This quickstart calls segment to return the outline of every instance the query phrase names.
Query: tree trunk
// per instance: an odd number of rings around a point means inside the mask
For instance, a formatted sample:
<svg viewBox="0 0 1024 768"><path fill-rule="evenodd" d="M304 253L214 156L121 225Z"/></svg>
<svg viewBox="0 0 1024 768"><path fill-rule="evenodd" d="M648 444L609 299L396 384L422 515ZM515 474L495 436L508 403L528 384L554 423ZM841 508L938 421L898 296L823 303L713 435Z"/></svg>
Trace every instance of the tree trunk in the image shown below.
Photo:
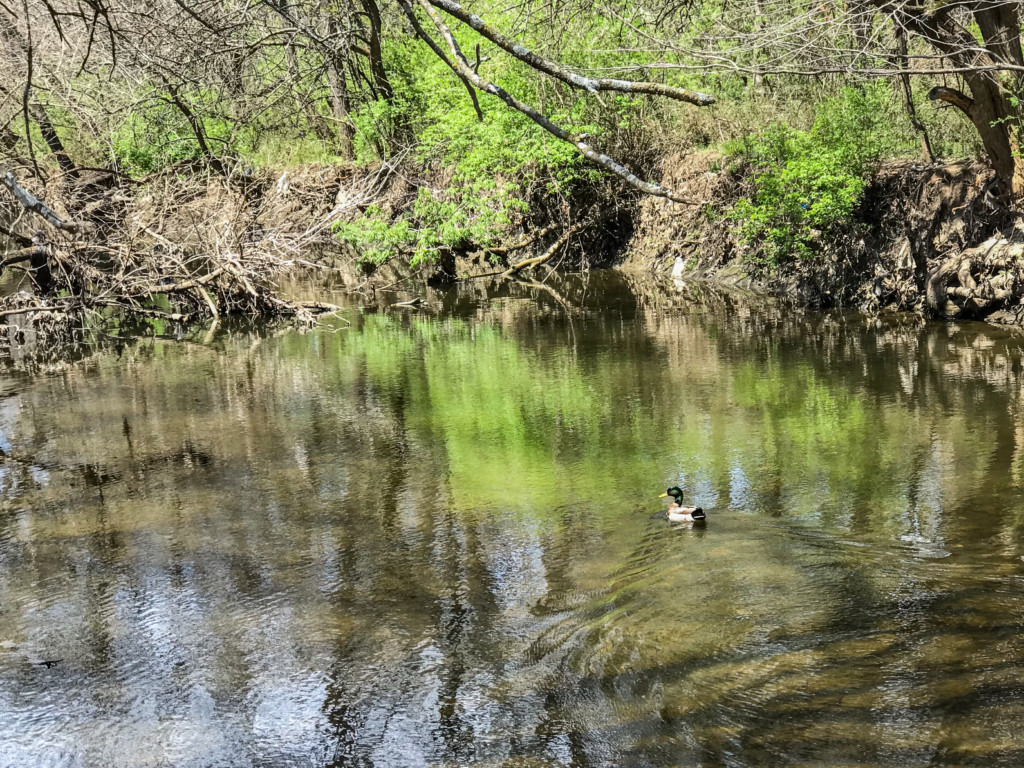
<svg viewBox="0 0 1024 768"><path fill-rule="evenodd" d="M1024 158L1021 154L1020 140L1021 122L1021 109L1017 100L1024 96L1024 52L1021 47L1021 26L1017 3L998 2L989 4L982 1L982 7L975 11L975 17L987 48L993 53L993 58L1000 62L1022 68L1015 71L1004 71L986 78L988 88L998 93L998 102L991 98L994 108L1001 110L1000 114L993 117L989 128L1004 128L1009 149L1010 163L1004 163L1003 170L996 169L1002 181L1009 176L1013 199L1024 199ZM975 86L971 83L972 93Z"/></svg>
<svg viewBox="0 0 1024 768"><path fill-rule="evenodd" d="M338 154L346 160L352 160L354 156L353 144L354 140L354 127L351 122L349 115L350 103L344 73L333 59L328 64L328 75L331 94L332 108L337 125Z"/></svg>
<svg viewBox="0 0 1024 768"><path fill-rule="evenodd" d="M33 238L33 250L30 256L30 267L29 274L39 294L48 295L53 291L53 279L48 257L48 250L46 246L45 237L40 230Z"/></svg>
<svg viewBox="0 0 1024 768"><path fill-rule="evenodd" d="M971 120L979 134L988 157L998 177L1004 197L1018 199L1024 196L1024 170L1022 166L1010 108L999 86L991 78L987 84L979 78L969 78L974 81L972 92L981 98L972 98L954 89L938 86L929 91L929 99L949 103L961 111Z"/></svg>
<svg viewBox="0 0 1024 768"><path fill-rule="evenodd" d="M293 85L293 90L300 103L300 107L305 117L308 125L318 138L325 141L332 138L332 133L325 123L324 117L318 112L313 101L307 92L302 89L302 75L298 57L293 40L287 40L284 47L286 63Z"/></svg>
<svg viewBox="0 0 1024 768"><path fill-rule="evenodd" d="M45 142L50 150L55 156L61 171L68 176L77 176L77 168L71 160L44 107L31 99L27 90L24 97L24 105L30 117L35 121ZM0 14L0 37L9 47L20 49L27 57L30 52L29 45L12 20L5 15ZM8 87L0 85L0 91L9 96L14 95ZM31 136L26 136L26 141L31 141Z"/></svg>
<svg viewBox="0 0 1024 768"><path fill-rule="evenodd" d="M374 85L386 101L392 102L394 98L394 92L384 67L381 41L382 37L382 22L379 8L375 0L361 0L361 4L366 12L370 22L370 27L368 39L369 57L369 62Z"/></svg>
<svg viewBox="0 0 1024 768"><path fill-rule="evenodd" d="M40 132L50 151L55 157L62 172L70 177L78 177L77 167L70 158L45 109L40 104L35 104L30 107L30 113L39 128Z"/></svg>
<svg viewBox="0 0 1024 768"><path fill-rule="evenodd" d="M337 142L339 155L348 161L354 159L354 128L350 116L350 98L344 68L348 47L347 43L343 46L339 46L327 57L326 64L332 110L336 123ZM331 17L328 20L328 28L331 39L336 39L339 34L339 26L335 18Z"/></svg>
<svg viewBox="0 0 1024 768"><path fill-rule="evenodd" d="M1000 183L1002 197L1008 202L1024 198L1024 178L1018 133L1020 129L1020 112L1008 97L1020 93L1021 73L1000 73L988 68L1006 64L1024 66L1024 55L1021 50L1019 19L1015 3L991 3L981 0L972 4L972 11L982 33L985 48L980 49L977 40L950 16L950 9L927 11L917 6L905 6L893 11L888 0L872 0L877 7L890 13L896 26L913 31L927 41L956 67L965 70L963 77L970 91L970 97L951 88L937 87L928 95L931 99L944 101L958 108L972 121Z"/></svg>

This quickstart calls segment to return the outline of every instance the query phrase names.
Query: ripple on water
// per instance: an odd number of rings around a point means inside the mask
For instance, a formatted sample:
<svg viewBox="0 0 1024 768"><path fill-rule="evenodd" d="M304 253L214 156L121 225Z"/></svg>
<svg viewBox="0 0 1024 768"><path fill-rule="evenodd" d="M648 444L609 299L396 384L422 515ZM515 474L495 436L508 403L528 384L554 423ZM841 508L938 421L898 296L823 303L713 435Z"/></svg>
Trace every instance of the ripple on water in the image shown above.
<svg viewBox="0 0 1024 768"><path fill-rule="evenodd" d="M0 408L3 450L19 459L0 466L0 765L67 767L419 765L736 766L1022 766L1024 603L1021 471L1020 352L1006 339L980 347L919 324L883 329L770 307L757 311L705 292L684 296L697 313L653 311L625 290L629 305L582 313L524 298L506 283L514 298L490 306L468 299L465 318L356 313L344 334L214 335L211 348L152 341L44 380L24 380ZM655 515L657 491L678 482L710 509L706 526L676 526ZM591 275L586 283L548 284L567 297L612 278ZM677 294L643 299L681 305Z"/></svg>

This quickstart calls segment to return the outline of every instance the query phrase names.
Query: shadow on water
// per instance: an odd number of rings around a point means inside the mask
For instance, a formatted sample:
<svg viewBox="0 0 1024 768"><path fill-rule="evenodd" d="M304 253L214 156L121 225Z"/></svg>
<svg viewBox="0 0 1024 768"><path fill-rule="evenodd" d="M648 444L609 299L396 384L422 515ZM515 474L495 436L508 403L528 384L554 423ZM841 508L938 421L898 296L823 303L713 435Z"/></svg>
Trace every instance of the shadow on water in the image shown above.
<svg viewBox="0 0 1024 768"><path fill-rule="evenodd" d="M1019 332L973 325L929 325L912 318L814 314L693 286L645 287L613 273L530 284L480 284L429 295L423 308L353 307L334 326L307 333L221 327L98 349L44 373L21 356L0 368L0 766L379 766L384 765L1017 766L1024 758L1024 510L1023 345ZM659 492L674 483L710 512L707 526L676 526L657 516Z"/></svg>

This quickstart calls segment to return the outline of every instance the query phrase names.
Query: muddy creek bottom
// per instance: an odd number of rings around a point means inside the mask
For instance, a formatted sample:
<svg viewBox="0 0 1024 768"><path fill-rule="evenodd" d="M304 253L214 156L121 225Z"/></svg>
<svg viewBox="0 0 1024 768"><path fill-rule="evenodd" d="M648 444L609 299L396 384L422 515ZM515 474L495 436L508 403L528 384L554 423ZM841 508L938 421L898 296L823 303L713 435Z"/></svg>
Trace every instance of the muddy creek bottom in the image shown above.
<svg viewBox="0 0 1024 768"><path fill-rule="evenodd" d="M172 332L44 371L20 358L3 362L0 392L0 764L5 768L284 766L1017 766L1024 764L1024 341L1019 333L986 327L800 313L701 292L646 294L618 275L591 275L530 289L501 287L432 295L421 309L351 309L327 328L306 333ZM706 524L670 524L658 495L673 484L708 512Z"/></svg>

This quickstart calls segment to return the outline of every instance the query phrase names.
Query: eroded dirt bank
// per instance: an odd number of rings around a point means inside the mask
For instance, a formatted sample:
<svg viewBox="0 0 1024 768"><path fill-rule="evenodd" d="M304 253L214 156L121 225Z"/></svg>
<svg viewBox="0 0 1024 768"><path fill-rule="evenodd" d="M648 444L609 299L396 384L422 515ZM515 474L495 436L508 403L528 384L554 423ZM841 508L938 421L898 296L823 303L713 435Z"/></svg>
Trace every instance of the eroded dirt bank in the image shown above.
<svg viewBox="0 0 1024 768"><path fill-rule="evenodd" d="M624 196L616 185L583 186L568 198L539 199L499 233L489 251L471 242L441 244L433 258L411 268L409 255L398 250L382 263L372 264L337 236L338 227L363 215L371 206L392 222L407 218L426 180L443 195L445 178L416 169L310 167L209 179L192 185L188 195L165 193L171 186L154 182L120 191L124 212L109 205L111 222L93 217L88 234L117 232L124 245L116 255L133 268L96 270L82 236L46 245L54 274L70 274L75 285L105 285L118 278L110 292L123 288L134 306L155 293L172 294L181 317L201 316L205 308L226 313L266 295L265 304L279 309L274 284L295 267L324 266L339 274L352 290L398 287L415 292L417 286L499 276L542 281L551 271L620 267L641 281L659 282L669 277L706 280L785 297L802 306L912 310L931 317L980 319L1007 324L1024 324L1024 221L994 196L991 170L969 162L927 166L896 162L883 167L870 184L853 219L837 231L815 232L811 258L789 259L770 270L763 266L758 243L742 242L731 211L736 202L756 191L751 170L712 153L672 157L662 164L661 182L698 204L687 206L659 199ZM18 236L31 247L28 229ZM184 292L195 283L197 296Z"/></svg>
<svg viewBox="0 0 1024 768"><path fill-rule="evenodd" d="M839 231L815 233L812 257L787 261L770 270L761 265L757 243L742 243L737 222L729 214L736 201L755 192L752 171L711 152L670 158L663 165L661 182L700 204L687 206L656 198L604 200L593 194L587 202L595 223L558 242L573 224L571 215L550 216L551 206L539 206L502 235L508 243L533 239L529 247L488 253L466 244L440 249L436 261L411 269L398 258L381 265L361 264L352 250L331 257L348 281L369 287L449 282L496 274L546 254L551 257L531 270L516 272L517 277L543 277L552 267L562 271L617 266L643 280L660 281L670 277L708 281L786 297L800 305L822 308L845 307L872 312L892 308L943 319L978 319L1007 324L1024 324L1024 224L1020 215L1006 208L994 195L993 173L979 163L963 162L924 166L908 162L888 163L876 174L852 220ZM400 173L381 188L381 199L397 218L414 195Z"/></svg>
<svg viewBox="0 0 1024 768"><path fill-rule="evenodd" d="M844 233L819 233L813 258L793 261L772 271L754 268L757 244L743 244L736 233L736 223L726 215L736 200L753 192L753 181L745 169L719 170L722 158L708 154L672 159L666 163L663 183L706 205L686 207L648 198L639 204L632 237L621 266L648 275L707 279L789 296L804 304L817 307L846 306L871 311L887 308L916 311L933 317L978 319L1013 324L1024 322L1024 221L997 200L992 191L993 174L981 165L966 162L928 166L900 163L885 165L869 186L852 225Z"/></svg>

